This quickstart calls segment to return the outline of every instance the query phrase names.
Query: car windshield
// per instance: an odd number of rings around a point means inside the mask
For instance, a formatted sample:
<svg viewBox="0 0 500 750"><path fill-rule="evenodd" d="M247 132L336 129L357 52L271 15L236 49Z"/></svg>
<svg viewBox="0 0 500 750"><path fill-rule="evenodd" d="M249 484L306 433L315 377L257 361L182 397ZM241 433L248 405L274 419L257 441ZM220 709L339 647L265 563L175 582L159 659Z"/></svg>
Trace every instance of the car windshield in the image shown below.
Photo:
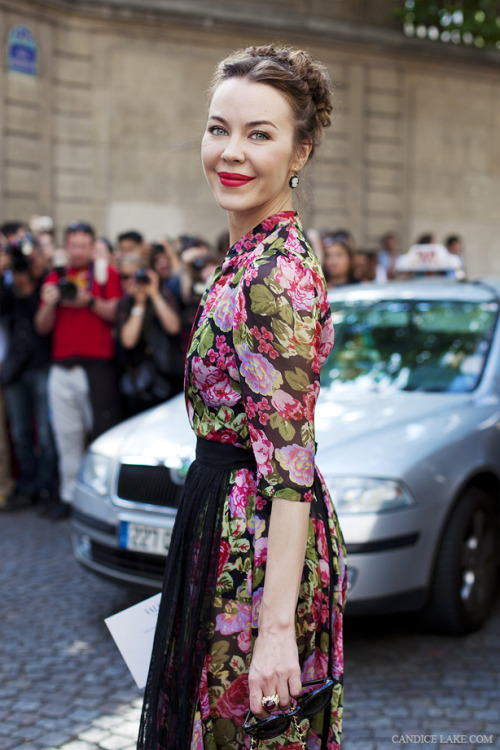
<svg viewBox="0 0 500 750"><path fill-rule="evenodd" d="M498 304L493 302L453 301L449 300L429 301L352 301L340 300L331 304L335 329L335 345L322 370L321 384L332 390L356 389L362 391L387 390L464 393L471 391L477 386L484 368L498 312Z"/></svg>

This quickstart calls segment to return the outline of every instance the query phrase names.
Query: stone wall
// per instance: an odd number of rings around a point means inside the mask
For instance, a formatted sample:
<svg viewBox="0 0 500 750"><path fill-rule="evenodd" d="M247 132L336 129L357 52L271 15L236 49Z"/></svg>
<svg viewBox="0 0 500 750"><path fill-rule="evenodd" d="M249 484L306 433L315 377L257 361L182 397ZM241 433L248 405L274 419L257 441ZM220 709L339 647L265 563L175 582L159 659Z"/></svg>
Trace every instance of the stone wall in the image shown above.
<svg viewBox="0 0 500 750"><path fill-rule="evenodd" d="M0 219L24 217L36 212L53 214L59 228L74 218L87 218L112 237L119 231L137 226L151 238L158 234L199 233L213 240L225 227L225 216L215 205L200 168L199 146L206 115L206 87L213 66L230 48L279 38L307 48L327 64L336 85L334 122L299 195L299 207L308 226L351 228L359 245L375 245L382 231L397 230L405 247L422 231L434 231L439 239L455 231L465 237L468 267L472 273L500 273L500 215L497 208L500 185L500 56L471 51L449 50L406 40L391 29L377 29L393 2L382 2L385 14L375 13L376 1L307 0L273 4L275 25L280 16L288 30L285 37L271 29L238 22L238 14L257 5L235 1L235 12L218 21L201 16L195 0L184 5L191 13L165 12L177 4L157 1L154 11L140 13L132 0L104 12L99 3L36 2L0 0ZM29 27L37 40L40 60L38 77L6 71L4 47L9 30L18 23ZM290 24L307 10L309 28L301 32ZM332 12L321 28L312 31L313 21L326 18L326 8ZM362 15L365 25L355 26L352 22ZM209 4L220 11L225 2Z"/></svg>

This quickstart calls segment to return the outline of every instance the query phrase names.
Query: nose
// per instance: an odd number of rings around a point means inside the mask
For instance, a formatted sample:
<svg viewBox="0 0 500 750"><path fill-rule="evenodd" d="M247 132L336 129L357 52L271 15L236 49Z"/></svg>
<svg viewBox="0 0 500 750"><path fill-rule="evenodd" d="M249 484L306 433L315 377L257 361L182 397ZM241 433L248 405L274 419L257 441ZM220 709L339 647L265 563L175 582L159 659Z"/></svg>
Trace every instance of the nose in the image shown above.
<svg viewBox="0 0 500 750"><path fill-rule="evenodd" d="M236 162L240 163L244 161L245 157L242 139L240 138L238 134L233 133L227 140L224 150L222 154L222 159L227 162Z"/></svg>

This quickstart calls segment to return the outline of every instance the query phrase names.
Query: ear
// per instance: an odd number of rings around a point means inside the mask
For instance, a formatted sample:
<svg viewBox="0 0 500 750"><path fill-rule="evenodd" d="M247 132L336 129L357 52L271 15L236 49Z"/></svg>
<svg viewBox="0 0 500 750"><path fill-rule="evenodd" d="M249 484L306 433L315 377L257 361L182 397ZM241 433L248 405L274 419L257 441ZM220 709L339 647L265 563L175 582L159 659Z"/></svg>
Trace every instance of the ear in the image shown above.
<svg viewBox="0 0 500 750"><path fill-rule="evenodd" d="M296 152L295 157L291 171L298 172L304 167L308 160L312 149L312 141L307 141L300 144Z"/></svg>

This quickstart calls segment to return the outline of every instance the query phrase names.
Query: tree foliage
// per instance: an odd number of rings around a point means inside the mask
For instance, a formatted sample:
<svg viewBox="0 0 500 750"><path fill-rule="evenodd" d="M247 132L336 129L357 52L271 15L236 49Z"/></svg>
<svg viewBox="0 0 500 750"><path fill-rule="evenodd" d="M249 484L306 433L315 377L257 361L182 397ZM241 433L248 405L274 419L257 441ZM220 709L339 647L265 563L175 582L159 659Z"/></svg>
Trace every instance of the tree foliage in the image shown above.
<svg viewBox="0 0 500 750"><path fill-rule="evenodd" d="M404 29L406 35L438 41L480 47L495 47L500 50L500 0L458 0L454 2L446 2L442 0L402 0L403 7L396 11L396 15L403 21Z"/></svg>

